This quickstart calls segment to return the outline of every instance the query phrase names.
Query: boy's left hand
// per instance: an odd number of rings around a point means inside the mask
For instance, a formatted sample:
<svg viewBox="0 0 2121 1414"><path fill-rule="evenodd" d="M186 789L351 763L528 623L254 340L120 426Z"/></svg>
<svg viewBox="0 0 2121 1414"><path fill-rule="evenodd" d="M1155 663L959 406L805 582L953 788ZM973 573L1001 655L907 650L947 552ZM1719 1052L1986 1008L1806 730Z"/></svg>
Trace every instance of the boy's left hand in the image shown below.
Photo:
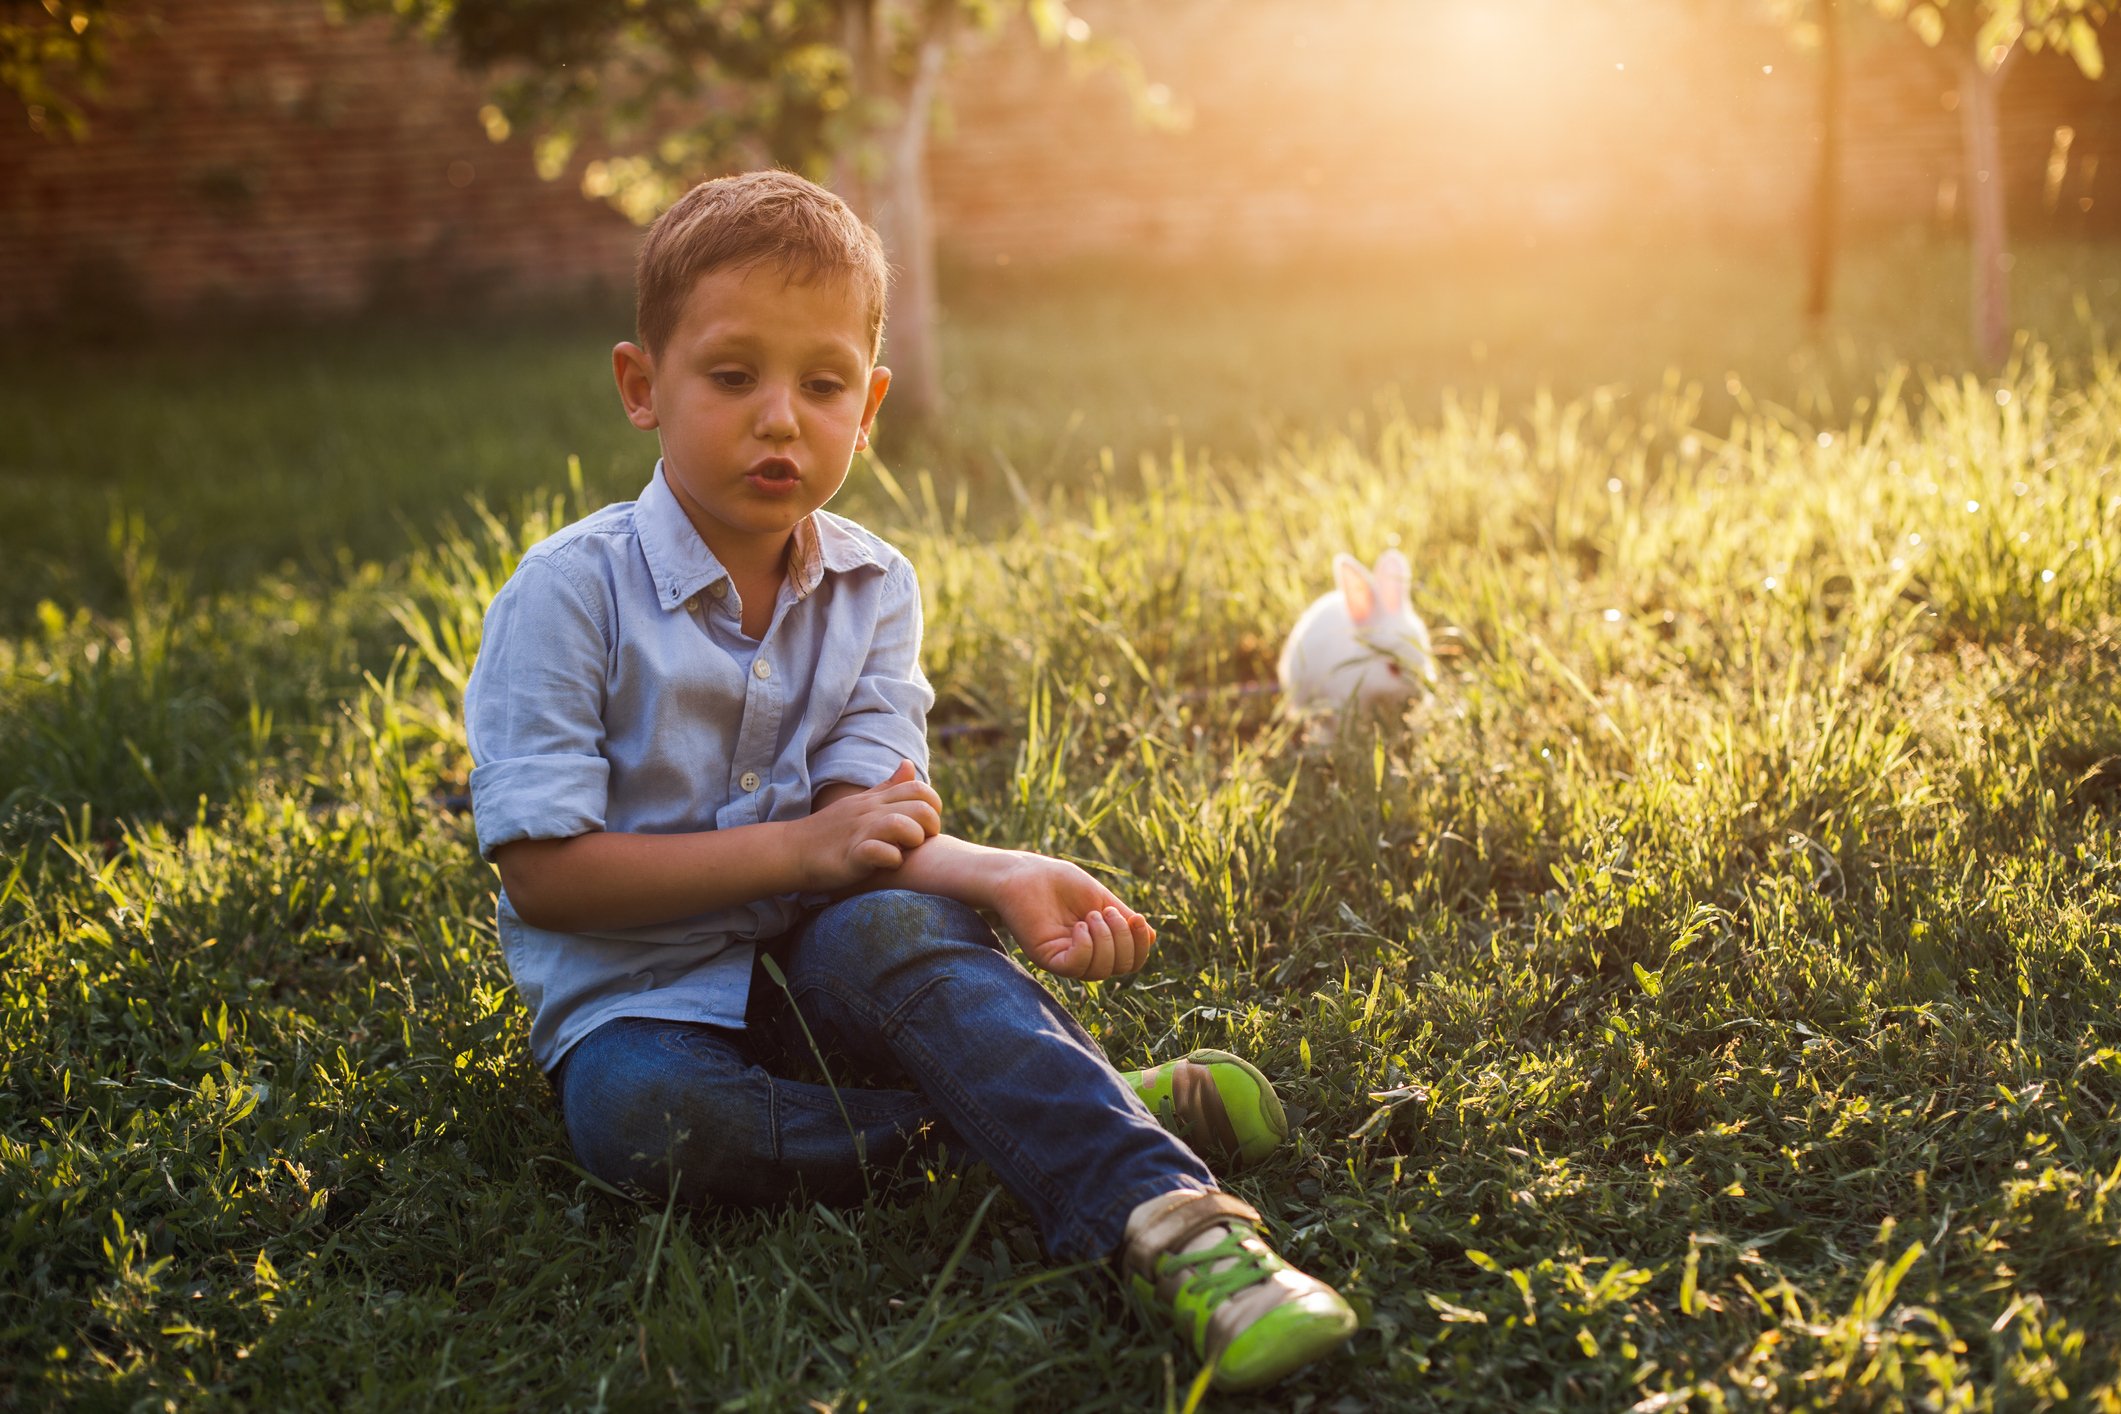
<svg viewBox="0 0 2121 1414"><path fill-rule="evenodd" d="M991 905L1024 952L1036 966L1056 975L1084 980L1097 980L1133 972L1144 963L1156 936L1145 917L1126 906L1091 875L1073 863L1028 853L1017 857L996 888Z"/></svg>

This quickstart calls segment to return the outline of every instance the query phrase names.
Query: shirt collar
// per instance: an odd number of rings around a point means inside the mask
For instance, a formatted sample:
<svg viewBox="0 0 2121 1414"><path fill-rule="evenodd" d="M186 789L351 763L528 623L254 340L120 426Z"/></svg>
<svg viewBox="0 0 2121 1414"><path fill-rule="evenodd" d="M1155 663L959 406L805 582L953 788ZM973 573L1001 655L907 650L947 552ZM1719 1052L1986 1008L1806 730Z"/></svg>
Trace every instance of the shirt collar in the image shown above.
<svg viewBox="0 0 2121 1414"><path fill-rule="evenodd" d="M669 611L680 607L694 594L729 575L698 533L667 483L661 460L652 479L638 499L635 511L636 530L655 585L659 606ZM815 511L795 526L791 579L799 599L816 590L826 571L842 572L879 563L865 538L835 516Z"/></svg>

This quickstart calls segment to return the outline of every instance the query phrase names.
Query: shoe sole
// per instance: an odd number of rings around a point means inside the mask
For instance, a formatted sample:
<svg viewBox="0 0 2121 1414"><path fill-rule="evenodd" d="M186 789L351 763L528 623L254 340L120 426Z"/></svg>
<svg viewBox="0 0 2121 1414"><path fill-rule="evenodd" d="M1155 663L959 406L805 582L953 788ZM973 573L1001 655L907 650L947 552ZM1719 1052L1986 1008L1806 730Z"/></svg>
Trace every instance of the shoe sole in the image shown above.
<svg viewBox="0 0 2121 1414"><path fill-rule="evenodd" d="M1253 1390L1269 1385L1332 1353L1354 1335L1360 1324L1352 1309L1338 1299L1330 1306L1289 1306L1266 1314L1242 1331L1220 1355L1212 1380L1216 1388L1229 1391Z"/></svg>

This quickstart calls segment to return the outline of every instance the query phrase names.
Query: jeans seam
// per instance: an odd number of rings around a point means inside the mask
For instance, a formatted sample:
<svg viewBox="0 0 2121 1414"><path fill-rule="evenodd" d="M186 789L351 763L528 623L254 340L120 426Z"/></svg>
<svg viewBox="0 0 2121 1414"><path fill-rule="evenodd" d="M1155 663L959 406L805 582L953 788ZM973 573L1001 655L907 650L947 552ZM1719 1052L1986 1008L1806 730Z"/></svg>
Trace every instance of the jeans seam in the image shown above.
<svg viewBox="0 0 2121 1414"><path fill-rule="evenodd" d="M859 1012L887 1039L900 1033L905 1028L900 1015L921 1001L933 988L953 979L946 973L926 980L889 1012L879 1014L866 995L842 989L834 979L828 978L802 984L799 990L791 982L791 999L800 1007L801 998L821 992Z"/></svg>
<svg viewBox="0 0 2121 1414"><path fill-rule="evenodd" d="M765 1087L767 1099L768 1139L773 1161L777 1164L783 1162L785 1157L783 1141L780 1086L772 1075L760 1068L765 1077Z"/></svg>
<svg viewBox="0 0 2121 1414"><path fill-rule="evenodd" d="M900 1037L926 1061L933 1078L968 1116L976 1117L980 1133L1024 1174L1042 1199L1057 1209L1066 1207L1063 1197L1054 1189L1045 1173L1009 1135L996 1131L983 1110L972 1103L970 1097L938 1061L935 1053L898 1019L902 1013L949 977L946 973L925 983L881 1019L867 997L842 990L832 979L821 980L805 986L804 993L822 992L871 1020L881 1035L894 1039Z"/></svg>
<svg viewBox="0 0 2121 1414"><path fill-rule="evenodd" d="M838 1094L848 1117L860 1125L901 1122L909 1113L920 1113L926 1106L925 1098L918 1091L890 1090L907 1098L903 1101L887 1105L876 1102L873 1097L886 1091L876 1089L842 1088ZM782 1112L792 1112L799 1108L811 1109L819 1114L839 1117L839 1108L829 1104L814 1103L791 1088L808 1084L788 1077L772 1076ZM824 1089L828 1087L817 1085L809 1088Z"/></svg>
<svg viewBox="0 0 2121 1414"><path fill-rule="evenodd" d="M1028 1154L1008 1134L995 1131L984 1110L973 1105L969 1096L953 1077L937 1068L937 1073L942 1085L969 1115L977 1117L978 1127L996 1149L1007 1155L1044 1201L1057 1209L1066 1208L1066 1203L1041 1166L1032 1162ZM909 1032L904 1033L907 1046L917 1050L933 1067L936 1057L917 1036Z"/></svg>
<svg viewBox="0 0 2121 1414"><path fill-rule="evenodd" d="M944 973L925 981L889 1012L883 1015L877 1023L880 1033L889 1039L905 1029L901 1016L926 997L928 993L945 982L952 980L952 974Z"/></svg>

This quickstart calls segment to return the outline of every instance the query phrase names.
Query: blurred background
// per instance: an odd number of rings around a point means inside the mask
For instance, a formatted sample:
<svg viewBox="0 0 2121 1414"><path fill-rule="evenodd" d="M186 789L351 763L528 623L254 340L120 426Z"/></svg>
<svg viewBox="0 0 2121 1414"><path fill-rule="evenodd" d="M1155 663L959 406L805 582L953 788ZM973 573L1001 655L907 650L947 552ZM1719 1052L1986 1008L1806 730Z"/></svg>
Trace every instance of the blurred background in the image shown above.
<svg viewBox="0 0 2121 1414"><path fill-rule="evenodd" d="M1403 0L1082 0L1072 12L1086 32L1125 40L1170 118L1141 122L1120 74L1090 71L1021 22L964 41L942 84L928 172L937 239L948 258L981 268L1112 258L1273 263L1403 256L1411 251L1487 252L1536 266L1571 247L1651 238L1780 243L1801 238L1821 139L1818 28L1739 0L1495 0L1471 6ZM0 129L0 314L10 319L103 313L352 312L420 300L535 302L629 283L632 223L581 193L586 151L550 182L538 176L535 131L515 128L446 50L402 33L387 16L337 17L325 0L187 0L136 7L110 48L108 77L79 141L55 141L19 121ZM1959 100L1949 67L1893 20L1852 12L1846 68L1843 218L1850 235L1953 226L1963 219ZM2015 229L2032 238L2121 233L2121 78L2086 79L2066 53L2028 54L2003 94L2003 177Z"/></svg>
<svg viewBox="0 0 2121 1414"><path fill-rule="evenodd" d="M835 183L880 224L901 272L887 357L898 373L882 454L1006 505L1006 483L1069 483L1173 446L1242 453L1391 404L1431 417L1446 399L1494 399L1507 418L1542 394L1689 392L1711 424L1754 399L1828 425L1873 391L1884 369L1993 374L2025 338L2088 357L2121 296L2121 86L2096 45L2102 6L1843 0L1090 0L999 5L607 5L598 0L29 0L0 22L20 117L0 127L0 515L89 594L112 516L139 517L179 559L197 527L214 527L205 578L388 552L433 517L558 481L572 452L597 496L631 495L653 454L611 411L605 349L630 328L630 265L641 221L689 180L778 160ZM1977 277L1987 268L2005 303L1984 340ZM0 594L18 608L55 589L42 570Z"/></svg>

